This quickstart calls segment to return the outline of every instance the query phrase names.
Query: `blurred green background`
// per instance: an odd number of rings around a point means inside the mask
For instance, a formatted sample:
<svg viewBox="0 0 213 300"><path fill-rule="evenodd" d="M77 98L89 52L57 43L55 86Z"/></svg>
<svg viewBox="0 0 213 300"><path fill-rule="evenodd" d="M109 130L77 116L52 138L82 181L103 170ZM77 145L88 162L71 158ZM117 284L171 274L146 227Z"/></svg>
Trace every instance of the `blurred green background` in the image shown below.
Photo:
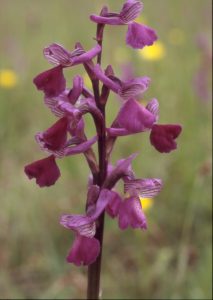
<svg viewBox="0 0 213 300"><path fill-rule="evenodd" d="M178 140L178 150L166 155L158 153L149 143L148 134L142 134L121 138L117 143L112 158L112 162L138 151L140 155L134 161L133 165L138 177L158 177L164 180L164 189L154 201L153 206L147 211L148 231L127 230L122 232L118 229L117 221L106 218L103 259L102 280L103 299L212 299L211 289L212 281L212 236L211 171L211 95L202 97L194 83L199 71L204 69L202 78L206 76L209 93L211 78L210 63L204 63L206 55L198 44L199 37L205 40L205 46L211 54L211 0L144 0L144 9L141 20L158 31L160 46L153 50L155 59L149 60L139 51L125 47L125 37L126 27L107 27L104 40L103 65L110 63L114 65L117 74L121 75L125 66L131 63L135 75L140 76L148 75L153 79L149 91L145 94L143 102L155 97L160 101L160 123L181 123L184 129L182 135ZM41 189L34 182L27 179L23 171L24 165L46 156L40 150L34 139L34 133L47 129L56 119L43 104L43 95L35 89L32 80L38 73L50 67L43 57L42 50L45 46L53 42L61 43L68 49L73 49L75 41L80 41L88 49L94 45L95 25L89 21L89 15L94 12L98 12L103 4L109 4L112 9L118 12L124 1L116 0L44 0L0 0L0 115L0 138L1 142L0 155L0 193L1 197L0 224L0 299L84 299L86 292L86 268L80 268L67 264L65 259L72 242L73 234L59 225L59 218L62 213L82 213L84 209L87 181L89 170L82 155L59 160L62 176L54 187ZM120 105L113 93L108 104L108 125L113 119ZM71 85L73 75L77 73L84 76L83 67L76 67L66 72L68 85ZM91 121L88 117L88 135L92 135L94 131ZM14 72L4 79L6 70Z"/></svg>

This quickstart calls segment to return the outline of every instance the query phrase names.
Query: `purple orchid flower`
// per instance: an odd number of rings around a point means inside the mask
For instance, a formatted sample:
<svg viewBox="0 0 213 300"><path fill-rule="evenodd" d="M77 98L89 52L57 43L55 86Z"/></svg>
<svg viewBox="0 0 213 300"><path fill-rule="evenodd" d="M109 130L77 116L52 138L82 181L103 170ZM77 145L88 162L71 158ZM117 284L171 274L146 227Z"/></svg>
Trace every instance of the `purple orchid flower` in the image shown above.
<svg viewBox="0 0 213 300"><path fill-rule="evenodd" d="M45 57L48 61L49 62L55 65L59 65L63 67L68 67L78 65L78 64L82 64L92 59L96 56L101 52L101 47L98 43L95 47L90 50L86 52L80 47L79 47L77 43L75 50L71 52L67 51L64 47L58 44L54 43L55 44L52 44L47 47L45 47L43 52Z"/></svg>
<svg viewBox="0 0 213 300"><path fill-rule="evenodd" d="M127 0L119 13L109 12L107 7L103 7L99 16L94 14L89 18L98 25L95 39L97 44L87 52L80 43L76 43L74 51L69 51L59 44L54 43L43 49L44 56L54 67L36 76L33 81L36 87L44 93L44 103L58 119L55 123L46 130L36 134L35 139L40 146L49 156L25 166L25 172L29 179L35 178L37 184L41 187L53 186L60 176L60 171L56 163L56 159L78 154L84 154L91 172L88 182L87 198L85 207L86 213L77 215L71 214L63 214L60 219L60 225L74 232L74 240L66 260L78 266L89 264L88 299L98 299L101 256L105 211L113 219L117 218L119 227L123 230L129 227L134 228L147 229L147 221L144 213L141 198L152 198L157 196L162 188L162 180L155 178L136 178L131 165L137 154L133 154L116 162L114 166L110 164L110 155L117 139L121 136L150 131L150 143L160 152L169 152L177 148L176 139L181 134L181 126L177 124L169 124L165 125L157 124L159 117L159 102L154 97L145 107L136 99L146 92L150 84L150 78L146 76L134 78L131 74L124 81L115 76L113 68L110 64L103 70L101 66L103 37L105 25L127 25L126 44L137 49L152 45L157 38L155 31L147 26L134 22L144 7L140 0ZM63 72L64 68L72 67L79 64L83 66L91 80L92 92L85 87L83 79L79 74L72 78L72 87L67 87ZM119 111L110 128L107 127L106 106L111 91L122 99ZM93 137L88 139L86 135L85 114L91 114L96 133ZM123 182L124 190L123 196L116 191L119 180ZM91 147L97 142L97 156Z"/></svg>
<svg viewBox="0 0 213 300"><path fill-rule="evenodd" d="M128 25L128 28L126 36L126 43L130 46L135 49L142 49L143 47L152 45L157 39L156 32L151 28L142 24L133 21L140 15L143 8L141 1L137 0L127 0L121 9L120 13L109 13L107 8L102 9L101 15L91 15L90 18L93 22L100 24L115 25Z"/></svg>
<svg viewBox="0 0 213 300"><path fill-rule="evenodd" d="M60 224L66 228L72 230L76 233L76 237L73 245L67 258L68 262L72 262L77 265L83 264L84 265L88 265L95 261L99 253L100 249L100 245L98 240L94 238L96 227L95 222L105 209L109 202L113 196L113 192L106 189L102 189L98 197L95 207L92 202L92 210L89 206L87 210L88 211L86 215L62 215L60 220ZM89 194L90 197L89 202L93 199L95 192L95 197L97 197L97 190L92 188L92 194ZM90 250L88 255L88 249Z"/></svg>
<svg viewBox="0 0 213 300"><path fill-rule="evenodd" d="M80 126L76 125L75 129L69 128L70 124L69 123L69 119L63 118L58 121L51 127L44 132L40 132L35 135L35 138L39 145L40 145L41 149L59 158L64 156L68 156L82 153L86 152L97 140L97 135L88 140L84 137L81 137L82 133L79 129L81 130L82 123L80 123ZM69 131L75 134L69 141L67 139Z"/></svg>
<svg viewBox="0 0 213 300"><path fill-rule="evenodd" d="M140 77L136 78L126 81L122 81L116 77L114 76L106 75L106 72L102 71L100 65L96 65L93 70L97 78L106 86L111 90L120 96L122 99L127 100L131 98L133 98L139 95L139 94L143 94L148 88L151 81L149 77ZM112 66L107 66L110 67Z"/></svg>
<svg viewBox="0 0 213 300"><path fill-rule="evenodd" d="M131 99L124 103L119 112L111 127L107 129L109 136L114 137L123 136L137 133L151 130L150 137L150 141L153 146L160 152L169 152L176 149L177 147L175 140L180 134L182 129L181 125L175 124L161 125L155 124L159 117L159 105L157 99L154 98L148 103L146 107L143 107L137 100Z"/></svg>

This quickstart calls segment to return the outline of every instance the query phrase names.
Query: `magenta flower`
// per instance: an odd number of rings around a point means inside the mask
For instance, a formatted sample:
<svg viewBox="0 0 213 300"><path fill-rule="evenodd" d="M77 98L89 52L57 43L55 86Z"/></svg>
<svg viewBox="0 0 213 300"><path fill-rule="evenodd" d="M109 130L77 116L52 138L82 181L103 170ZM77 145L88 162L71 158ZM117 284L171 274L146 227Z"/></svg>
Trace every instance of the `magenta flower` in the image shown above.
<svg viewBox="0 0 213 300"><path fill-rule="evenodd" d="M60 176L60 171L55 161L55 157L52 155L48 157L34 162L26 166L24 170L29 179L35 178L36 179L36 183L41 187L49 186L54 185L57 180Z"/></svg>
<svg viewBox="0 0 213 300"><path fill-rule="evenodd" d="M182 130L182 127L179 125L170 125L172 124L164 125L157 125L157 124L153 126L150 136L150 140L152 145L160 152L162 153L165 152L167 153L171 151L176 149L177 147L175 140L180 134Z"/></svg>
<svg viewBox="0 0 213 300"><path fill-rule="evenodd" d="M92 201L87 210L87 215L62 215L60 220L60 224L66 228L72 230L76 233L76 237L73 245L67 258L68 262L72 262L77 265L83 264L84 265L89 265L95 261L99 253L100 249L100 245L98 240L94 236L96 231L96 227L95 222L105 209L109 203L112 197L114 197L114 193L106 189L102 189L94 205L95 198L93 197L97 197L97 189L93 186L89 189L93 191L89 195L88 203Z"/></svg>
<svg viewBox="0 0 213 300"><path fill-rule="evenodd" d="M133 48L137 49L141 49L145 46L149 46L153 44L157 40L157 36L154 30L145 25L132 22L138 17L141 12L143 8L141 1L137 0L127 0L121 9L120 13L109 13L107 8L103 9L100 16L96 15L91 15L90 18L93 22L100 24L117 25L128 25L128 28L126 36L126 43Z"/></svg>
<svg viewBox="0 0 213 300"><path fill-rule="evenodd" d="M105 71L104 73L102 69L101 71L100 65L96 65L94 69L93 70L97 78L106 86L111 90L120 96L122 99L127 100L131 98L133 98L143 93L148 89L150 82L150 78L145 76L146 77L140 77L136 78L126 81L125 82L114 76L108 75L108 77Z"/></svg>
<svg viewBox="0 0 213 300"><path fill-rule="evenodd" d="M48 61L49 62L55 65L59 65L63 67L67 67L74 66L80 64L82 64L92 59L99 53L100 53L101 49L100 45L97 44L95 47L90 50L86 52L80 47L79 47L77 43L75 50L71 52L67 51L64 47L58 44L54 43L55 44L52 44L47 47L45 47L43 52L45 57Z"/></svg>
<svg viewBox="0 0 213 300"><path fill-rule="evenodd" d="M49 97L53 97L57 96L62 92L64 91L66 83L65 79L63 75L63 70L61 66L56 66L58 67L55 67L42 73L35 77L33 81L36 86L38 90L42 90L48 98Z"/></svg>

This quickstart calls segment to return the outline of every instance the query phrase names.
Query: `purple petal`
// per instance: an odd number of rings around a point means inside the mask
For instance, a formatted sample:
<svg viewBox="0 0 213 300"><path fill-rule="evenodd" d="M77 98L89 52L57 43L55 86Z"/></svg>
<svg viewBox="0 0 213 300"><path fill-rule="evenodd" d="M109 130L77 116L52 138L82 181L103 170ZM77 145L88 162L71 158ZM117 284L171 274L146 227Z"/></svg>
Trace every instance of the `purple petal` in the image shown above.
<svg viewBox="0 0 213 300"><path fill-rule="evenodd" d="M153 146L160 152L163 153L167 153L177 148L177 144L176 144L175 140L180 134L183 128L179 125L169 124L167 125L154 125L151 132L150 137L150 141Z"/></svg>
<svg viewBox="0 0 213 300"><path fill-rule="evenodd" d="M79 109L78 109L70 103L69 102L61 101L61 100L56 104L55 109L58 111L62 112L64 116L66 116L72 123L73 121L76 126L77 123L80 119L82 115Z"/></svg>
<svg viewBox="0 0 213 300"><path fill-rule="evenodd" d="M109 88L116 93L118 93L120 89L120 85L116 83L108 77L105 74L102 70L99 64L97 64L94 68L93 70L98 79L105 85Z"/></svg>
<svg viewBox="0 0 213 300"><path fill-rule="evenodd" d="M60 176L60 171L55 161L55 157L52 155L48 157L34 162L26 166L24 170L29 179L35 178L36 179L36 183L41 187L49 186L54 185L57 180Z"/></svg>
<svg viewBox="0 0 213 300"><path fill-rule="evenodd" d="M154 179L137 179L125 180L124 189L125 193L127 193L131 195L134 194L136 194L143 198L152 198L158 195L162 188L162 181L159 179Z"/></svg>
<svg viewBox="0 0 213 300"><path fill-rule="evenodd" d="M122 159L118 161L115 167L107 177L105 182L104 183L103 187L105 188L112 189L119 179L120 179L128 175L131 171L131 165L132 161L137 155L138 154L133 154L131 155L125 159Z"/></svg>
<svg viewBox="0 0 213 300"><path fill-rule="evenodd" d="M94 211L96 206L97 200L99 196L100 192L100 187L96 185L93 184L93 178L90 179L92 179L90 183L89 181L87 197L87 203L86 207L87 215L91 215Z"/></svg>
<svg viewBox="0 0 213 300"><path fill-rule="evenodd" d="M72 122L71 121L70 125L69 129L68 129L70 133L73 137L77 137L81 139L81 140L85 140L85 138L84 127L85 127L83 118L81 118L77 124L75 124Z"/></svg>
<svg viewBox="0 0 213 300"><path fill-rule="evenodd" d="M75 239L71 249L67 257L67 262L72 263L73 263L77 266L84 265L89 265L93 263L97 258L99 254L100 250L100 244L98 240L94 238L90 238L78 235L77 235Z"/></svg>
<svg viewBox="0 0 213 300"><path fill-rule="evenodd" d="M97 45L88 51L79 56L76 56L72 58L72 63L73 67L75 65L82 64L92 59L100 53L102 49L100 45L99 44L95 44Z"/></svg>
<svg viewBox="0 0 213 300"><path fill-rule="evenodd" d="M65 149L64 154L66 156L74 155L78 154L83 153L89 149L97 140L97 136L95 136L89 140L85 141L78 145L73 147L69 147Z"/></svg>
<svg viewBox="0 0 213 300"><path fill-rule="evenodd" d="M156 120L154 115L141 105L135 100L131 99L124 103L124 104L121 108L116 119L116 125L117 123L119 128L124 128L129 131L129 134L137 133L145 131L152 128L153 124Z"/></svg>
<svg viewBox="0 0 213 300"><path fill-rule="evenodd" d="M144 92L148 89L150 82L151 81L149 77L139 77L141 78L136 78L132 80L122 83L122 87L120 93L119 91L119 95L125 100L129 100L127 99L133 98Z"/></svg>
<svg viewBox="0 0 213 300"><path fill-rule="evenodd" d="M122 136L126 136L130 134L131 134L127 129L123 128L107 128L107 130L108 134L112 137Z"/></svg>
<svg viewBox="0 0 213 300"><path fill-rule="evenodd" d="M120 204L119 213L119 225L120 229L124 230L125 229L129 226L133 228L139 228L146 229L147 227L146 222L146 218L142 210L141 204L139 199L136 197L131 197L126 199Z"/></svg>
<svg viewBox="0 0 213 300"><path fill-rule="evenodd" d="M116 14L112 16L106 16L106 17L93 14L90 16L90 20L98 24L102 24L115 25L123 25L125 24L121 19L119 15L120 14Z"/></svg>
<svg viewBox="0 0 213 300"><path fill-rule="evenodd" d="M106 212L113 218L117 217L122 199L118 193L113 191L112 193L113 193L109 203L106 208Z"/></svg>
<svg viewBox="0 0 213 300"><path fill-rule="evenodd" d="M63 70L61 66L57 66L57 67L50 69L42 73L35 77L33 81L36 86L38 90L42 90L45 94L46 97L53 97L57 96L62 93L65 89L66 83L65 79L63 75Z"/></svg>
<svg viewBox="0 0 213 300"><path fill-rule="evenodd" d="M152 113L156 118L156 122L158 120L159 116L159 104L157 99L153 98L154 99L150 100L146 107L146 109Z"/></svg>
<svg viewBox="0 0 213 300"><path fill-rule="evenodd" d="M143 47L152 45L157 39L157 36L154 30L147 26L133 22L133 23L128 25L128 29L126 37L126 43L130 46L135 49L142 49Z"/></svg>
<svg viewBox="0 0 213 300"><path fill-rule="evenodd" d="M143 4L138 0L127 0L123 6L123 7L120 13L120 18L123 22L123 23L127 24L137 18L141 12L143 8Z"/></svg>
<svg viewBox="0 0 213 300"><path fill-rule="evenodd" d="M67 137L68 119L64 117L56 122L56 123L44 132L43 133L39 133L36 135L36 139L39 144L45 149L54 151L62 148L66 145Z"/></svg>
<svg viewBox="0 0 213 300"><path fill-rule="evenodd" d="M96 204L95 210L94 212L90 212L90 218L94 221L99 217L111 200L114 196L114 192L111 191L107 189L102 189L100 193L99 197Z"/></svg>
<svg viewBox="0 0 213 300"><path fill-rule="evenodd" d="M69 93L68 96L69 100L71 104L75 104L81 94L83 90L83 78L80 76L78 75L74 77L73 82L73 87Z"/></svg>

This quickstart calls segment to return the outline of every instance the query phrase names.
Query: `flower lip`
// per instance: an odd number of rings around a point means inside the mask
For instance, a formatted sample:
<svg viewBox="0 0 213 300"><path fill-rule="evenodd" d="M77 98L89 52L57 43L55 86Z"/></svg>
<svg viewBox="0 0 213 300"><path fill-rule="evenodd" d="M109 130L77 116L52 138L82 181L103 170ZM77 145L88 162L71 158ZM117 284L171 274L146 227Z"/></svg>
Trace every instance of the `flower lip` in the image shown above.
<svg viewBox="0 0 213 300"><path fill-rule="evenodd" d="M141 206L140 199L137 197L129 197L124 200L120 205L119 212L119 228L123 230L130 226L134 229L137 228L145 229L147 228L146 219Z"/></svg>
<svg viewBox="0 0 213 300"><path fill-rule="evenodd" d="M175 140L180 134L182 130L182 126L178 124L173 124L159 125L155 124L152 128L152 130L150 136L150 141L153 146L160 152L162 153L166 153L171 152L171 151L176 149L177 147Z"/></svg>
<svg viewBox="0 0 213 300"><path fill-rule="evenodd" d="M60 171L55 161L55 157L52 155L48 157L34 162L26 166L24 170L29 179L35 178L36 179L36 183L41 187L45 187L49 186L54 185L57 180L60 176Z"/></svg>
<svg viewBox="0 0 213 300"><path fill-rule="evenodd" d="M157 39L157 35L155 31L151 28L142 24L141 24L134 22L128 25L128 30L126 36L126 41L127 45L128 45L135 49L142 49L143 47L152 45Z"/></svg>
<svg viewBox="0 0 213 300"><path fill-rule="evenodd" d="M84 265L89 265L93 263L97 258L98 255L100 251L100 244L98 240L94 238L90 238L79 235L77 235L75 239L72 247L67 257L67 262L69 263L73 263L77 266Z"/></svg>

